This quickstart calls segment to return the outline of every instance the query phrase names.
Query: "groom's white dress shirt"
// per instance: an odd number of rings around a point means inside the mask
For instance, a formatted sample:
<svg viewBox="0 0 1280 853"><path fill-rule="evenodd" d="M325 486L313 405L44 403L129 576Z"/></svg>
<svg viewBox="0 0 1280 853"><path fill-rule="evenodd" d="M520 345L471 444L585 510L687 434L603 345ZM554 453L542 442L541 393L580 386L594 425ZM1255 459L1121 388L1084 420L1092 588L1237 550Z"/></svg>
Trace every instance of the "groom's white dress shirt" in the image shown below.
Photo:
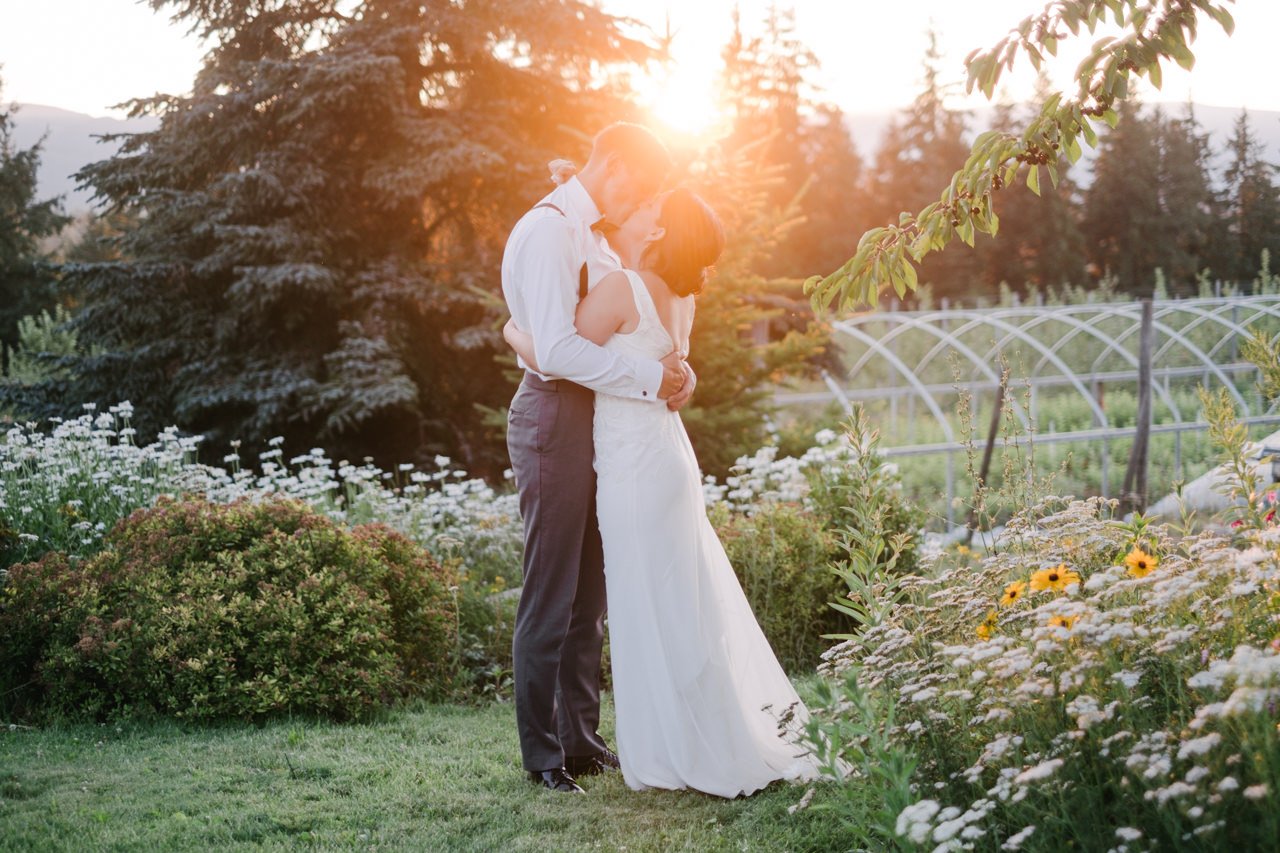
<svg viewBox="0 0 1280 853"><path fill-rule="evenodd" d="M536 358L544 379L566 378L595 391L628 398L656 400L664 372L660 361L637 359L607 350L579 336L574 326L580 271L585 261L588 271L588 286L593 288L606 273L623 268L619 258L590 226L602 217L596 204L575 176L546 196L541 203L555 207L534 207L517 223L506 244L501 269L502 287L506 303L518 328L533 335Z"/></svg>

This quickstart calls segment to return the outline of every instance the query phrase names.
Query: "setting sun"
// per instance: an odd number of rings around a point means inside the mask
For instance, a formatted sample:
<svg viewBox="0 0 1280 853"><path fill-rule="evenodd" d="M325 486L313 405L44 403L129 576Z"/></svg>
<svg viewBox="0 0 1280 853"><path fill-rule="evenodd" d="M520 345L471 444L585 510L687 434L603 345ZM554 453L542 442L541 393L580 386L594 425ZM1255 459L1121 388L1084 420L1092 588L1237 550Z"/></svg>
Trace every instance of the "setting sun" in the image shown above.
<svg viewBox="0 0 1280 853"><path fill-rule="evenodd" d="M667 132L690 137L706 137L715 133L724 122L725 112L717 91L714 75L704 75L675 65L658 70L653 76L639 78L634 82L639 102Z"/></svg>

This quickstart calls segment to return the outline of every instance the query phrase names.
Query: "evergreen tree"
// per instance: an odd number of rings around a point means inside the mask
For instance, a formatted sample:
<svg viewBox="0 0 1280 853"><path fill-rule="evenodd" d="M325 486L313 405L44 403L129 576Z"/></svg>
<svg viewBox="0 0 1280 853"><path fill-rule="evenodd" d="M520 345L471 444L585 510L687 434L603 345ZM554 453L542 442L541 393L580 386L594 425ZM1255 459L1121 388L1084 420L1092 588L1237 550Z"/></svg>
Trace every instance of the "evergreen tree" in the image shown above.
<svg viewBox="0 0 1280 853"><path fill-rule="evenodd" d="M37 176L43 139L28 149L19 150L13 142L14 116L17 106L0 107L0 357L0 374L7 363L7 351L18 343L20 319L52 308L56 304L54 268L40 246L41 241L58 233L71 220L63 214L61 197L37 201Z"/></svg>
<svg viewBox="0 0 1280 853"><path fill-rule="evenodd" d="M1159 182L1161 171L1160 139L1161 127L1158 117L1148 117L1134 101L1123 101L1117 104L1118 122L1115 129L1101 137L1098 155L1093 165L1094 175L1085 197L1082 227L1095 275L1101 275L1108 272L1116 277L1121 290L1149 295L1154 285L1154 271L1167 260L1158 236L1164 228Z"/></svg>
<svg viewBox="0 0 1280 853"><path fill-rule="evenodd" d="M1205 269L1221 269L1220 203L1212 184L1210 172L1211 147L1208 133L1203 131L1195 117L1193 108L1189 103L1183 118L1161 118L1160 139L1159 201L1164 214L1161 232L1158 237L1162 245L1162 268L1169 283L1169 292L1175 295L1195 293L1197 275Z"/></svg>
<svg viewBox="0 0 1280 853"><path fill-rule="evenodd" d="M1276 183L1276 166L1264 160L1262 143L1253 135L1247 110L1242 110L1236 121L1227 148L1230 161L1224 174L1228 248L1230 255L1226 262L1225 277L1238 282L1249 282L1259 271L1263 249L1268 250L1272 259L1280 258L1280 189Z"/></svg>
<svg viewBox="0 0 1280 853"><path fill-rule="evenodd" d="M1083 243L1078 224L1077 188L1069 173L1071 163L1059 152L1058 163L1060 178L1056 187L1047 181L1040 185L1038 195L1021 182L1005 188L996 202L1000 223L998 239L976 241L976 246L985 293L995 293L1001 284L1005 284L1018 293L1080 283L1084 276ZM1017 121L1014 105L1006 99L996 104L991 126L993 130L1013 132ZM1047 87L1047 80L1042 76L1038 83L1037 99L1041 98Z"/></svg>
<svg viewBox="0 0 1280 853"><path fill-rule="evenodd" d="M501 405L510 394L492 354L500 342L488 302L498 286L501 249L511 225L547 188L544 163L555 156L580 156L589 132L627 114L608 73L616 64L644 59L648 48L621 35L614 19L586 2L547 0L423 4L401 0L209 3L204 0L150 0L213 43L189 96L159 96L133 102L132 113L160 116L156 130L126 136L119 154L81 173L114 208L132 211L138 223L120 242L121 259L70 265L68 284L86 300L76 320L81 339L106 349L77 363L74 381L36 386L26 400L59 415L87 400L131 399L137 406L140 439L171 422L207 435L215 449L241 438L250 452L278 433L294 448L323 444L339 458L373 457L382 465L447 452L478 472L505 468L505 448L479 428L478 404Z"/></svg>
<svg viewBox="0 0 1280 853"><path fill-rule="evenodd" d="M758 258L767 277L801 277L828 270L843 260L861 227L868 222L861 190L863 166L841 109L823 99L809 78L818 67L817 57L795 35L794 9L773 4L768 7L761 36L746 38L737 9L733 14L733 32L722 53L721 97L729 113L732 131L722 144L730 153L750 149L749 160L777 168L764 198L776 211L791 210L803 223L769 255Z"/></svg>
<svg viewBox="0 0 1280 853"><path fill-rule="evenodd" d="M703 471L723 479L736 459L767 444L773 394L779 382L811 372L827 338L826 330L815 324L807 303L796 299L797 283L794 279L772 278L761 272L767 260L804 228L793 207L778 209L768 199L782 166L767 164L762 142L698 164L686 180L719 213L729 239L714 276L698 300L689 361L700 379L695 394L682 415ZM774 334L758 335L752 331L771 328Z"/></svg>
<svg viewBox="0 0 1280 853"><path fill-rule="evenodd" d="M937 200L939 188L948 185L954 172L964 164L970 150L965 140L966 115L945 105L951 87L943 82L937 32L929 30L929 44L923 60L923 88L909 107L890 122L875 157L869 197L872 201L873 222L880 224L898 221L900 212L918 209ZM973 249L963 246L930 259L920 267L919 282L931 284L934 295L955 298L971 296L978 277L978 267Z"/></svg>
<svg viewBox="0 0 1280 853"><path fill-rule="evenodd" d="M1139 105L1126 101L1118 105L1119 124L1102 138L1093 181L1086 195L1083 226L1096 274L1109 271L1116 276L1120 290L1146 295L1154 289L1157 268L1162 271L1171 294L1195 293L1197 273L1221 265L1219 202L1209 174L1211 150L1207 133L1203 132L1190 109L1182 119L1167 118L1158 111L1144 112Z"/></svg>

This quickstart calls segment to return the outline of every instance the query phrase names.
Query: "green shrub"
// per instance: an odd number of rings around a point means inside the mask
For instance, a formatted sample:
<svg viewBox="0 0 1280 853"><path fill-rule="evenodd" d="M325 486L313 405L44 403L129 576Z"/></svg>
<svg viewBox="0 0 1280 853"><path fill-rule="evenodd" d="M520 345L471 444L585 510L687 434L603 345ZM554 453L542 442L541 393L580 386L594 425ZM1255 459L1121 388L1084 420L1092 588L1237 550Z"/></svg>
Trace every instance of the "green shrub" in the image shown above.
<svg viewBox="0 0 1280 853"><path fill-rule="evenodd" d="M849 630L848 620L828 605L844 588L844 583L827 568L835 543L820 520L797 505L788 503L761 503L754 514L731 513L722 503L713 509L711 517L759 623L784 668L792 672L813 669L830 643L820 635Z"/></svg>
<svg viewBox="0 0 1280 853"><path fill-rule="evenodd" d="M435 695L450 687L456 668L456 577L418 546L387 527L369 524L349 531L296 500L237 501L228 505L164 499L153 508L135 511L109 534L106 550L79 562L58 551L11 569L0 603L0 690L10 711L23 714L101 717L129 713L163 713L186 718L259 717L282 712L316 713L342 718L357 717L406 693Z"/></svg>

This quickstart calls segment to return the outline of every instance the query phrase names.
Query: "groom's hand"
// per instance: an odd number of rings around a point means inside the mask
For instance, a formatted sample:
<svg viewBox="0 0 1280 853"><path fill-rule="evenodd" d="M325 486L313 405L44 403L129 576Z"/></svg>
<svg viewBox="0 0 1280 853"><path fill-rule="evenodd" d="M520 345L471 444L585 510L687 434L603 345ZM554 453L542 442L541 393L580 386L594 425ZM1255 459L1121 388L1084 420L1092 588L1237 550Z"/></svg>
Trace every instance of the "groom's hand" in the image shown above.
<svg viewBox="0 0 1280 853"><path fill-rule="evenodd" d="M685 377L685 382L681 389L667 400L667 405L670 411L678 411L690 400L694 391L697 381L696 375L687 362L682 360L681 364Z"/></svg>
<svg viewBox="0 0 1280 853"><path fill-rule="evenodd" d="M669 400L681 390L686 382L684 363L679 352L674 351L661 359L663 377L658 393L660 399Z"/></svg>

